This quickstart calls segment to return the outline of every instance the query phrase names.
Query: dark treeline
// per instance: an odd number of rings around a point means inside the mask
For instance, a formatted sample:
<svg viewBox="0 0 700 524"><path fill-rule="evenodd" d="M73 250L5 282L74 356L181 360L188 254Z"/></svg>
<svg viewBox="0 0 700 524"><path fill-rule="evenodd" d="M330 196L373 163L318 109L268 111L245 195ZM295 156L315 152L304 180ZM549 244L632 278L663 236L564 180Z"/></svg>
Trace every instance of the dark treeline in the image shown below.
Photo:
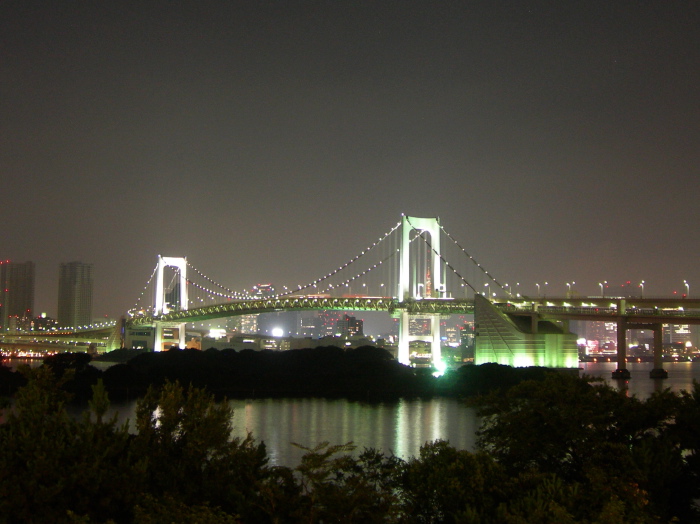
<svg viewBox="0 0 700 524"><path fill-rule="evenodd" d="M516 524L535 523L645 524L673 522L698 523L695 501L700 493L700 386L678 395L664 390L644 402L608 387L559 373L546 373L538 380L525 380L508 389L472 398L483 420L476 451L459 450L442 441L424 444L418 456L404 460L369 448L351 455L352 443L333 445L322 443L307 452L295 468L270 466L264 444L252 437L231 439L231 408L202 389L167 381L160 387L153 387L138 401L133 433L106 416L110 401L101 380L93 388L93 397L81 420L68 415L65 408L69 395L62 387L74 372L59 374L47 366L34 370L22 369L28 383L18 390L0 428L0 523L36 522L197 523L317 523L342 522Z"/></svg>
<svg viewBox="0 0 700 524"><path fill-rule="evenodd" d="M153 353L143 353L125 362L101 371L90 365L90 358L85 354L60 354L46 358L44 363L60 376L67 369L73 370L73 377L65 386L77 399L88 399L91 394L91 387L101 378L112 399L141 397L150 385L163 385L166 380L202 387L220 397L238 398L286 396L340 396L365 399L381 399L403 397L421 397L437 395L468 396L486 392L494 387L505 388L525 379L543 377L546 368L514 368L493 364L478 366L464 366L436 380L429 369L415 369L398 363L386 350L370 346L346 349L330 346L287 351L219 350L211 349L204 351L190 349ZM11 392L24 383L22 376L0 369L0 393Z"/></svg>

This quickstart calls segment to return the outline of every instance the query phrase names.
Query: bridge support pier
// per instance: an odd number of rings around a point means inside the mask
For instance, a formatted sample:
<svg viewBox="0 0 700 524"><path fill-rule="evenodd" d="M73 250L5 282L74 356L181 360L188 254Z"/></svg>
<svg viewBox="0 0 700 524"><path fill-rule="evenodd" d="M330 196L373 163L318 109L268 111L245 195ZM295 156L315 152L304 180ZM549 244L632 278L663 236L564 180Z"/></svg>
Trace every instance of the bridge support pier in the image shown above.
<svg viewBox="0 0 700 524"><path fill-rule="evenodd" d="M399 318L399 329L398 352L398 359L399 363L410 366L410 355L409 332L409 327L408 312L402 311Z"/></svg>
<svg viewBox="0 0 700 524"><path fill-rule="evenodd" d="M654 324L652 328L654 333L654 345L653 349L654 355L654 366L650 373L650 378L655 379L663 379L668 378L668 372L663 367L663 353L662 330L662 324Z"/></svg>
<svg viewBox="0 0 700 524"><path fill-rule="evenodd" d="M164 322L156 321L154 324L154 351L158 352L170 348L165 345L171 346L176 344L183 349L186 347L186 324L182 323Z"/></svg>
<svg viewBox="0 0 700 524"><path fill-rule="evenodd" d="M649 329L653 330L654 336L653 348L654 356L654 366L650 373L650 378L657 379L668 378L668 373L663 367L662 323L657 322L653 323L643 322L630 322L627 317L618 317L617 324L617 361L618 367L612 374L612 378L626 379L630 379L630 373L626 365L627 338L626 335L628 329Z"/></svg>
<svg viewBox="0 0 700 524"><path fill-rule="evenodd" d="M630 379L630 373L626 365L627 337L627 320L623 317L618 317L617 326L617 369L612 372L612 378L617 379ZM621 307L624 308L624 303Z"/></svg>
<svg viewBox="0 0 700 524"><path fill-rule="evenodd" d="M443 367L441 353L440 322L440 314L428 313L418 315L412 314L406 311L401 311L399 320L398 361L402 364L411 366L410 351L410 341L429 341L431 348L431 361L433 366L440 371ZM410 335L409 327L411 318L430 318L430 335Z"/></svg>

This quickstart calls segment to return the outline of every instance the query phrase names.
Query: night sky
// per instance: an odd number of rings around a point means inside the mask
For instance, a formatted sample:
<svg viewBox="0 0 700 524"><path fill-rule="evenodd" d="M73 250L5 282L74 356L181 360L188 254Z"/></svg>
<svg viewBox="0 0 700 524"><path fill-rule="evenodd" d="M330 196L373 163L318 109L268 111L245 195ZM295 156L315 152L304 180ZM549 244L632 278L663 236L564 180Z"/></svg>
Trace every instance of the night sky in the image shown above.
<svg viewBox="0 0 700 524"><path fill-rule="evenodd" d="M535 293L535 282L549 281L550 293L564 295L566 282L575 281L580 293L596 294L601 279L615 284L645 279L647 296L669 295L689 280L692 296L700 290L700 3L665 1L434 2L392 1L111 2L6 0L0 3L0 162L2 206L1 258L36 263L36 311L56 315L58 263L78 260L95 264L94 315L118 316L134 304L155 265L157 255L183 256L213 279L239 290L261 282L290 285L304 284L340 266L397 223L402 212L414 216L439 216L444 227L501 281L520 281L524 291Z"/></svg>

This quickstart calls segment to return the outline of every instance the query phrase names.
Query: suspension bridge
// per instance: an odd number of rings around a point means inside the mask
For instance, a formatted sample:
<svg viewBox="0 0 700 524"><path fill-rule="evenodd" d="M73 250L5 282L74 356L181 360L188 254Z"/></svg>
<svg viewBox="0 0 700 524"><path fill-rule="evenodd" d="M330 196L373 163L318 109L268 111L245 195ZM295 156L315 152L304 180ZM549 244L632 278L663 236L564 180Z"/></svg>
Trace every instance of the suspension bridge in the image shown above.
<svg viewBox="0 0 700 524"><path fill-rule="evenodd" d="M235 291L217 282L181 258L160 257L141 297L155 296L154 303L142 304L138 302L130 312L130 327L144 335L142 328L153 328L154 347L159 349L172 341L164 340L164 334L177 333L177 344L185 344L184 324L232 316L284 311L325 310L348 311L384 311L399 319L398 359L408 365L411 342L420 341L430 344L433 363L441 363L440 317L454 313L473 314L475 310L474 296L486 290L507 288L494 278L446 231L437 218L403 217L397 224L351 259L322 277L291 288L284 286L277 291L253 294L249 291ZM429 334L414 334L409 331L410 320L418 317L430 323ZM459 263L450 262L450 256Z"/></svg>
<svg viewBox="0 0 700 524"><path fill-rule="evenodd" d="M509 285L491 275L443 226L437 218L421 218L402 215L401 220L355 256L323 276L298 286L261 286L251 290L234 290L209 277L183 257L158 257L156 266L136 302L121 323L79 330L58 330L45 336L81 340L101 340L109 348L130 347L135 339L147 340L148 346L159 352L173 345L186 346L186 325L201 321L271 312L321 310L386 312L399 321L397 359L410 365L410 345L418 341L429 345L433 364L441 368L440 319L453 314L473 314L475 319L475 363L494 362L516 366L534 365L574 369L578 367L577 336L568 329L569 320L603 320L616 322L618 326L618 370L624 377L627 329L651 329L655 335L655 368L661 369L661 325L672 323L700 323L700 301L687 299L571 298L537 298L522 296ZM412 319L421 319L430 325L428 333L412 333L409 327ZM37 334L15 334L14 341L36 339Z"/></svg>

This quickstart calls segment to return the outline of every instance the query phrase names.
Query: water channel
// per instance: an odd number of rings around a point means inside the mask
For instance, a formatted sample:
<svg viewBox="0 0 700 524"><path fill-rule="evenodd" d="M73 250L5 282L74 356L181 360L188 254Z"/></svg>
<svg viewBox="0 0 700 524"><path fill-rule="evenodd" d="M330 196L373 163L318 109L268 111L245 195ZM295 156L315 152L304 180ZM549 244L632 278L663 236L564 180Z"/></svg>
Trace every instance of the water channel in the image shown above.
<svg viewBox="0 0 700 524"><path fill-rule="evenodd" d="M351 441L361 450L369 446L406 459L418 454L421 444L442 438L459 449L473 449L479 422L473 410L459 400L443 398L425 400L403 399L392 402L371 403L338 399L303 398L299 399L264 399L232 400L234 435L243 437L250 431L256 440L264 441L272 464L296 466L305 452L291 443L296 443L310 448L325 440L332 444L343 444ZM629 395L646 398L658 389L669 388L675 391L691 389L693 380L700 380L700 363L681 362L663 364L669 373L669 378L664 380L649 379L650 363L629 363L631 379L624 381L612 380L611 373L616 368L616 363L581 363L581 373L601 377L611 386L626 390ZM136 401L112 405L121 421L134 420Z"/></svg>

